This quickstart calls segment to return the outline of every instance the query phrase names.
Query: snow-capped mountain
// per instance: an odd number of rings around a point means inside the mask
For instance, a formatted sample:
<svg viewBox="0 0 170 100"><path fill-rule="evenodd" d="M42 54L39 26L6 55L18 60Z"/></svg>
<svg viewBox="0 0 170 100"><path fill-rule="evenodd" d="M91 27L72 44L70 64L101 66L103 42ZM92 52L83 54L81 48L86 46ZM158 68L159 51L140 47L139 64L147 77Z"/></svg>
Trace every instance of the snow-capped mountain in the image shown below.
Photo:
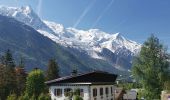
<svg viewBox="0 0 170 100"><path fill-rule="evenodd" d="M117 50L121 48L124 49L126 49L132 52L131 54L136 54L139 50L141 45L133 41L126 39L119 33L111 34L101 31L98 29L90 29L86 31L84 30L80 30L73 28L65 28L61 25L53 22L44 21L44 23L52 29L56 34L52 34L54 35L52 38L55 42L71 47L87 51L88 54L95 58L102 58L96 53L100 53L103 49L103 48L107 48L108 49L114 53ZM39 32L43 33L40 29ZM45 31L44 34L47 34ZM49 37L52 37L50 36L46 35Z"/></svg>
<svg viewBox="0 0 170 100"><path fill-rule="evenodd" d="M34 13L34 12L30 6L20 7L21 8L17 7L14 7L0 6L0 14L4 16L7 16L12 17L18 20L19 21L20 21L32 27L37 30L39 29L50 32L54 32L47 26L45 26L47 25L43 23L36 13Z"/></svg>
<svg viewBox="0 0 170 100"><path fill-rule="evenodd" d="M0 14L6 16L15 18L15 19L24 23L32 27L40 33L49 38L55 42L65 47L73 48L84 52L94 58L106 60L114 66L119 66L120 54L121 56L121 60L123 56L127 56L124 58L130 59L135 54L139 52L141 45L133 41L129 40L125 38L119 33L111 34L113 33L107 33L102 31L98 29L81 30L70 27L66 29L63 25L52 22L45 20L45 21L40 19L34 11L28 6L19 8L17 7L9 7L1 6L0 9ZM110 57L110 53L114 55L114 60L113 57ZM129 63L131 62L128 59ZM109 55L107 54L109 51ZM120 63L122 63L122 59L121 61Z"/></svg>

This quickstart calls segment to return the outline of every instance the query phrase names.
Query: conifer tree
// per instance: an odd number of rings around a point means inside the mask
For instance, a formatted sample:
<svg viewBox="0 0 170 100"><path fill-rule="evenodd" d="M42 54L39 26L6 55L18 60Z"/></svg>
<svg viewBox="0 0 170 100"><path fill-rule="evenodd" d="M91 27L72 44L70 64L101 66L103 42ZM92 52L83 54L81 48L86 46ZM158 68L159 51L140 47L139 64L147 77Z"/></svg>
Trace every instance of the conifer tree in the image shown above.
<svg viewBox="0 0 170 100"><path fill-rule="evenodd" d="M160 99L160 96L162 89L163 91L164 83L168 78L169 76L168 66L169 68L168 59L168 54L165 48L160 42L158 38L153 35L151 35L148 39L143 45L141 49L140 54L135 58L133 63L132 72L135 78L141 83L144 90L144 96L146 100L149 100Z"/></svg>
<svg viewBox="0 0 170 100"><path fill-rule="evenodd" d="M77 67L73 67L71 74L74 76L76 76L78 74L78 70Z"/></svg>
<svg viewBox="0 0 170 100"><path fill-rule="evenodd" d="M16 76L15 69L15 65L12 55L11 51L9 49L5 52L4 59L4 67L5 65L4 74L4 78L5 82L4 91L6 96L5 97L9 95L11 93L15 93L16 95Z"/></svg>
<svg viewBox="0 0 170 100"><path fill-rule="evenodd" d="M50 59L48 63L48 67L46 73L46 80L52 80L58 78L59 78L59 69L58 65L55 60L56 59Z"/></svg>
<svg viewBox="0 0 170 100"><path fill-rule="evenodd" d="M17 81L16 79L17 83L17 95L20 95L24 92L25 88L26 76L27 76L24 66L25 68L23 57L20 57L20 61L18 67L17 65L15 72L16 70L16 77Z"/></svg>
<svg viewBox="0 0 170 100"><path fill-rule="evenodd" d="M7 95L9 95L6 93L6 89L5 86L6 88L5 76L6 72L5 74L5 66L1 64L0 67L0 100L5 100Z"/></svg>

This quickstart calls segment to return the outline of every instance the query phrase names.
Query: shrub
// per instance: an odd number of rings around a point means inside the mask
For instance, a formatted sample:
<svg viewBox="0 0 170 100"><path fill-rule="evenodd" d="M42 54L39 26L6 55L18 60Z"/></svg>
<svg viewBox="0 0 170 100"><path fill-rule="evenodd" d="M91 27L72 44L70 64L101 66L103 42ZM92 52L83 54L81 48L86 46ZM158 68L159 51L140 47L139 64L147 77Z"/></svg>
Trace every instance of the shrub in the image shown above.
<svg viewBox="0 0 170 100"><path fill-rule="evenodd" d="M7 100L17 100L17 95L15 94L10 94L7 98Z"/></svg>
<svg viewBox="0 0 170 100"><path fill-rule="evenodd" d="M78 95L74 95L73 98L73 100L83 100L83 98Z"/></svg>
<svg viewBox="0 0 170 100"><path fill-rule="evenodd" d="M38 100L51 100L49 95L43 93L42 92L38 98Z"/></svg>

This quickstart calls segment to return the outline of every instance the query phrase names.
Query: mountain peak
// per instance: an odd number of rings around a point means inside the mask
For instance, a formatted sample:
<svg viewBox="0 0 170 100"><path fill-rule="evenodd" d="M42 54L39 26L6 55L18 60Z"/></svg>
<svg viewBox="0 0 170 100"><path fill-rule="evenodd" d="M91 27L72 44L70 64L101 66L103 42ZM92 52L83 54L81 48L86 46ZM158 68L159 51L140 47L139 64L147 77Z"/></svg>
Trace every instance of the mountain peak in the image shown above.
<svg viewBox="0 0 170 100"><path fill-rule="evenodd" d="M113 34L116 36L114 37L120 37L121 35L122 34L118 32L118 33Z"/></svg>
<svg viewBox="0 0 170 100"><path fill-rule="evenodd" d="M26 15L27 15L33 12L32 8L30 7L32 6L23 6L19 9L21 9L21 13L22 12Z"/></svg>
<svg viewBox="0 0 170 100"><path fill-rule="evenodd" d="M30 6L20 7L5 7L0 6L0 15L12 17L21 22L25 23L23 27L25 27L25 24L30 26L39 32L36 33L40 34L39 33L49 38L58 44L67 48L62 48L64 49L68 49L71 53L76 55L77 60L77 56L81 55L87 59L86 55L90 57L90 58L101 59L108 62L109 66L111 62L112 66L113 65L112 67L117 66L119 62L118 60L123 57L127 57L128 57L129 60L129 54L130 55L136 54L139 50L141 46L137 43L133 41L127 39L123 37L120 33L112 34L103 31L99 29L79 30L81 29L71 28L64 28L64 26L60 24L58 24L54 22L44 21L34 12ZM48 44L47 46L45 42L45 48L50 48ZM122 64L122 62L126 61L123 59L123 61L119 61L121 62L120 67ZM50 54L53 54L53 51L49 51ZM23 33L27 34L27 31ZM107 50L104 53L103 50ZM120 55L121 57L117 59ZM67 54L65 55L69 55L71 54ZM100 65L99 63L97 66ZM56 50L57 49L53 50L56 51ZM28 31L30 30L25 30ZM17 31L16 34L18 33ZM39 38L38 41L40 40ZM89 59L88 62L90 61Z"/></svg>
<svg viewBox="0 0 170 100"><path fill-rule="evenodd" d="M26 15L27 17L32 14L33 14L33 11L31 7L29 6L15 7L10 7L1 5L0 8L0 14L4 16L16 17L20 17L20 18L16 20L23 19Z"/></svg>
<svg viewBox="0 0 170 100"><path fill-rule="evenodd" d="M16 8L18 7L12 7L0 8L0 14L7 16L13 17L19 21L23 22L28 25L32 27L38 31L45 36L49 37L51 39L57 43L59 43L65 46L69 46L74 48L80 48L88 52L99 52L104 48L108 48L108 49L113 51L113 52L119 48L125 47L132 52L138 50L138 49L140 46L135 42L128 40L121 35L120 33L112 34L99 30L101 29L96 29L82 30L74 28L65 28L60 24L58 24L54 22L44 21L40 19L38 15L34 12L30 6L24 6L26 7L22 7Z"/></svg>
<svg viewBox="0 0 170 100"><path fill-rule="evenodd" d="M32 10L31 6L27 5L28 6L23 6L20 8L24 11L31 12Z"/></svg>
<svg viewBox="0 0 170 100"><path fill-rule="evenodd" d="M115 39L123 39L123 35L122 37L121 33L115 33L114 35Z"/></svg>

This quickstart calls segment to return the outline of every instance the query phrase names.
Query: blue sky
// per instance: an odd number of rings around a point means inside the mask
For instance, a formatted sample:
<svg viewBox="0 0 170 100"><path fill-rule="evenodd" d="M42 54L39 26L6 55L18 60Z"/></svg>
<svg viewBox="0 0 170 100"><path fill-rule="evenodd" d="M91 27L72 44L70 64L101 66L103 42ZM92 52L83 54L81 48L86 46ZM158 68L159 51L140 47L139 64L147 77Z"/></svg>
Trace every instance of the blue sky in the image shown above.
<svg viewBox="0 0 170 100"><path fill-rule="evenodd" d="M170 0L0 0L0 4L2 5L13 6L21 6L30 5L37 13L43 19L57 22L58 23L62 24L66 27L75 27L75 28L87 30L91 28L97 28L110 33L114 33L119 32L125 37L140 43L143 43L151 33L153 33L166 45L170 47Z"/></svg>

